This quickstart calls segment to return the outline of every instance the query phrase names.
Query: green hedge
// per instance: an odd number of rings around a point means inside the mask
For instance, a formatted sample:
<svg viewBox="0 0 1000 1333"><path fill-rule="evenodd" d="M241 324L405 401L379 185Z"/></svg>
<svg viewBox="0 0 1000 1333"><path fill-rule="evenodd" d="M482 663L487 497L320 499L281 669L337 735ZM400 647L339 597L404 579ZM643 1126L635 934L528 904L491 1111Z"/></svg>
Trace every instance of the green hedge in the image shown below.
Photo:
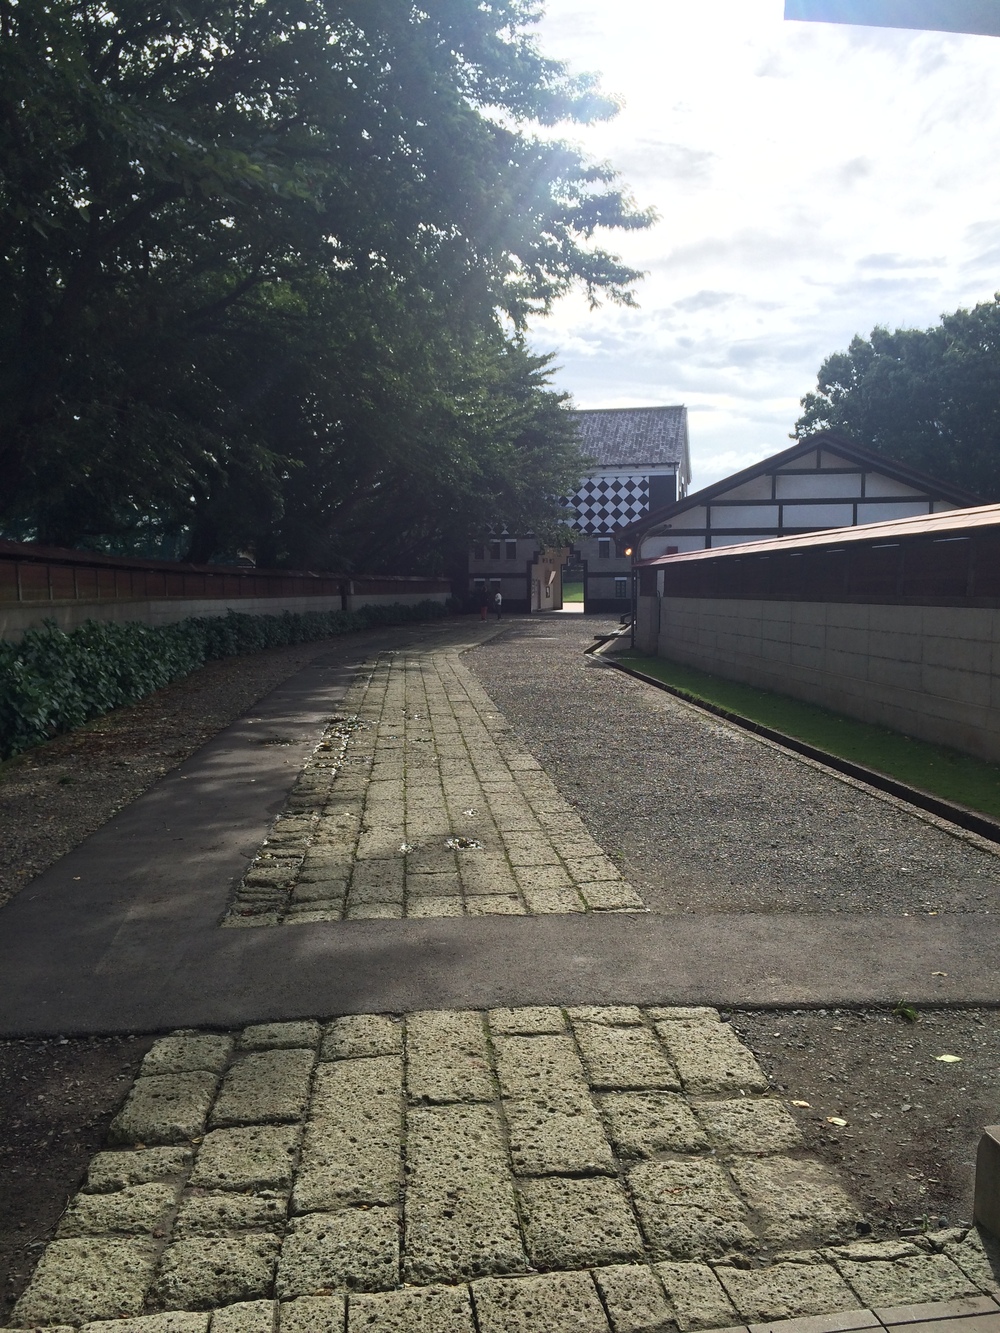
<svg viewBox="0 0 1000 1333"><path fill-rule="evenodd" d="M86 622L67 635L51 621L28 631L20 642L0 642L0 760L6 759L121 705L132 703L212 660L275 647L307 642L379 626L397 625L444 616L447 608L427 600L417 605L366 606L354 611L322 611L260 616L231 611L224 617L189 618L169 626L151 627L135 622Z"/></svg>

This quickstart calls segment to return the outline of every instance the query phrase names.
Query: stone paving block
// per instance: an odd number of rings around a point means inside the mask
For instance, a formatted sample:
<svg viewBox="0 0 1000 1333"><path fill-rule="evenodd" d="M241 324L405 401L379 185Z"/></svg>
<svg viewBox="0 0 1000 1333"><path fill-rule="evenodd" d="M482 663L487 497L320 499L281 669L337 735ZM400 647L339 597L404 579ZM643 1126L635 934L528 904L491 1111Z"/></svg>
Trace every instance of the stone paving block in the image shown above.
<svg viewBox="0 0 1000 1333"><path fill-rule="evenodd" d="M210 1317L208 1313L171 1311L162 1313L118 1320L102 1321L85 1324L80 1333L208 1333ZM76 1333L75 1330L50 1329L45 1333Z"/></svg>
<svg viewBox="0 0 1000 1333"><path fill-rule="evenodd" d="M944 1254L922 1254L893 1261L878 1260L866 1262L835 1258L834 1263L863 1305L873 1308L931 1301L945 1301L976 1293L976 1284Z"/></svg>
<svg viewBox="0 0 1000 1333"><path fill-rule="evenodd" d="M628 1005L585 1005L568 1007L566 1013L573 1023L601 1024L614 1027L641 1026L643 1022L643 1015L639 1007Z"/></svg>
<svg viewBox="0 0 1000 1333"><path fill-rule="evenodd" d="M534 1267L542 1269L571 1268L619 1263L643 1258L643 1242L627 1197L617 1181L601 1177L588 1179L554 1178L522 1181L517 1188L522 1202L522 1214L529 1257Z"/></svg>
<svg viewBox="0 0 1000 1333"><path fill-rule="evenodd" d="M156 1280L150 1294L150 1301L153 1307L175 1309L213 1309L226 1304L263 1298L270 1294L280 1243L274 1235L247 1234L227 1237L198 1237L175 1241L164 1251Z"/></svg>
<svg viewBox="0 0 1000 1333"><path fill-rule="evenodd" d="M363 1291L392 1290L399 1282L399 1228L396 1208L344 1209L334 1213L314 1213L293 1220L283 1247L277 1277L277 1293L282 1300L337 1288Z"/></svg>
<svg viewBox="0 0 1000 1333"><path fill-rule="evenodd" d="M448 897L461 899L461 880L458 872L430 873L421 873L408 870L405 882L407 898L422 897L444 898Z"/></svg>
<svg viewBox="0 0 1000 1333"><path fill-rule="evenodd" d="M615 1170L612 1155L600 1119L586 1094L554 1093L547 1099L509 1099L504 1101L504 1113L508 1126L511 1161L516 1176L541 1176L555 1174L613 1175Z"/></svg>
<svg viewBox="0 0 1000 1333"><path fill-rule="evenodd" d="M581 913L585 911L585 903L574 888L552 889L536 889L526 888L523 893L530 913L538 915L564 913Z"/></svg>
<svg viewBox="0 0 1000 1333"><path fill-rule="evenodd" d="M725 1291L712 1269L705 1264L694 1262L661 1262L654 1265L654 1270L659 1277L681 1333L687 1333L691 1330L713 1329L735 1324L736 1313Z"/></svg>
<svg viewBox="0 0 1000 1333"><path fill-rule="evenodd" d="M307 1296L280 1303L278 1321L279 1333L346 1333L346 1296L341 1294L319 1297Z"/></svg>
<svg viewBox="0 0 1000 1333"><path fill-rule="evenodd" d="M765 1154L778 1153L801 1147L803 1140L796 1121L782 1104L775 1099L745 1099L693 1103L694 1112L714 1141L723 1151L741 1154Z"/></svg>
<svg viewBox="0 0 1000 1333"><path fill-rule="evenodd" d="M304 1135L301 1162L294 1186L293 1211L298 1213L320 1210L328 1212L351 1204L396 1204L400 1177L403 1091L402 1061L398 1055L326 1062L317 1071L313 1098Z"/></svg>
<svg viewBox="0 0 1000 1333"><path fill-rule="evenodd" d="M200 1146L190 1183L198 1188L239 1190L266 1189L281 1190L290 1188L300 1133L297 1125L261 1125L216 1130L209 1132Z"/></svg>
<svg viewBox="0 0 1000 1333"><path fill-rule="evenodd" d="M798 1317L793 1320L784 1320L756 1323L752 1323L747 1326L748 1333L858 1333L862 1330L881 1330L881 1326L872 1311L860 1309L855 1309L826 1314Z"/></svg>
<svg viewBox="0 0 1000 1333"><path fill-rule="evenodd" d="M278 1305L276 1301L262 1300L258 1301L236 1303L215 1311L212 1316L211 1333L274 1333L277 1323Z"/></svg>
<svg viewBox="0 0 1000 1333"><path fill-rule="evenodd" d="M408 918L421 919L444 917L460 917L465 915L465 909L460 897L442 897L418 896L408 900L405 913Z"/></svg>
<svg viewBox="0 0 1000 1333"><path fill-rule="evenodd" d="M332 903L325 905L317 903L313 908L306 910L290 910L284 917L281 924L288 926L301 926L317 922L340 921L344 917L343 903Z"/></svg>
<svg viewBox="0 0 1000 1333"><path fill-rule="evenodd" d="M460 868L463 861L469 857L481 855L478 849L470 849L462 852L460 859L456 863L456 853L446 846L446 838L443 837L428 844L415 846L406 856L406 869L411 872L428 874L439 873L455 873L457 863Z"/></svg>
<svg viewBox="0 0 1000 1333"><path fill-rule="evenodd" d="M558 1008L549 1006L525 1006L509 1008L498 1008L490 1010L488 1014L489 1026L494 1036L558 1034L565 1032L566 1024L562 1011Z"/></svg>
<svg viewBox="0 0 1000 1333"><path fill-rule="evenodd" d="M548 1102L555 1095L570 1095L574 1097L586 1092L586 1082L582 1065L572 1038L567 1035L543 1035L539 1036L498 1036L495 1043L498 1075L502 1096L513 1098L541 1098Z"/></svg>
<svg viewBox="0 0 1000 1333"><path fill-rule="evenodd" d="M746 1270L718 1265L715 1271L740 1316L747 1321L773 1321L859 1308L860 1303L831 1264L777 1263L762 1269Z"/></svg>
<svg viewBox="0 0 1000 1333"><path fill-rule="evenodd" d="M476 1012L428 1011L411 1014L406 1018L407 1088L409 1099L414 1102L442 1103L460 1101L489 1101L495 1097L495 1086L490 1067L483 1016Z"/></svg>
<svg viewBox="0 0 1000 1333"><path fill-rule="evenodd" d="M593 1276L607 1312L613 1333L673 1333L673 1316L665 1300L661 1284L651 1269L643 1265L614 1265L594 1270Z"/></svg>
<svg viewBox="0 0 1000 1333"><path fill-rule="evenodd" d="M559 858L547 836L543 834L535 835L503 832L503 840L511 866L531 868L544 865L559 865Z"/></svg>
<svg viewBox="0 0 1000 1333"><path fill-rule="evenodd" d="M181 1143L202 1134L218 1081L216 1075L207 1071L142 1077L136 1080L123 1107L109 1127L108 1138L112 1144L138 1144L149 1145Z"/></svg>
<svg viewBox="0 0 1000 1333"><path fill-rule="evenodd" d="M573 1030L581 1050L588 1080L593 1088L680 1090L680 1081L652 1032L644 1026L629 1026L615 1027L604 1024L574 1021Z"/></svg>
<svg viewBox="0 0 1000 1333"><path fill-rule="evenodd" d="M620 872L610 860L602 855L593 855L583 858L567 858L565 862L568 871L575 884L591 884L610 881L620 881L622 877Z"/></svg>
<svg viewBox="0 0 1000 1333"><path fill-rule="evenodd" d="M140 1076L206 1071L212 1073L220 1073L225 1069L233 1048L232 1036L223 1035L188 1033L177 1033L158 1039L145 1057L140 1068Z"/></svg>
<svg viewBox="0 0 1000 1333"><path fill-rule="evenodd" d="M567 871L560 864L548 864L525 867L516 865L513 867L515 879L519 888L524 892L537 892L543 890L573 890L573 885Z"/></svg>
<svg viewBox="0 0 1000 1333"><path fill-rule="evenodd" d="M400 874L398 884L387 879L380 879L375 882L365 882L356 872L347 895L349 910L355 910L361 907L382 904L392 904L401 906L404 900L404 875Z"/></svg>
<svg viewBox="0 0 1000 1333"><path fill-rule="evenodd" d="M315 1048L319 1044L321 1033L320 1024L315 1020L292 1022L272 1023L253 1025L244 1029L239 1038L239 1047L244 1050L265 1050L291 1048Z"/></svg>
<svg viewBox="0 0 1000 1333"><path fill-rule="evenodd" d="M768 1081L753 1057L741 1043L728 1025L698 1020L688 1021L675 1019L656 1022L656 1028L680 1075L685 1090L690 1093L763 1092L768 1090Z"/></svg>
<svg viewBox="0 0 1000 1333"><path fill-rule="evenodd" d="M306 886L314 885L323 897L334 897L345 893L350 875L350 864L324 862L306 865L298 875L294 892L295 897L304 897Z"/></svg>
<svg viewBox="0 0 1000 1333"><path fill-rule="evenodd" d="M346 912L346 920L398 920L403 918L403 907L401 901L393 903L349 903Z"/></svg>
<svg viewBox="0 0 1000 1333"><path fill-rule="evenodd" d="M746 1224L746 1208L730 1187L719 1165L713 1160L694 1159L690 1160L644 1162L628 1172L627 1180L644 1233L659 1257L701 1260L718 1257L734 1250L757 1248L755 1238Z"/></svg>
<svg viewBox="0 0 1000 1333"><path fill-rule="evenodd" d="M604 1094L600 1099L600 1108L610 1128L610 1138L618 1155L627 1158L651 1157L661 1152L700 1152L709 1148L708 1138L683 1096L669 1092L630 1092Z"/></svg>
<svg viewBox="0 0 1000 1333"><path fill-rule="evenodd" d="M996 1315L1000 1312L994 1299L987 1296L976 1295L943 1302L939 1301L917 1303L900 1306L880 1307L871 1312L873 1320L877 1318L888 1327L901 1328L945 1320L951 1321L960 1318L964 1319L985 1314Z"/></svg>
<svg viewBox="0 0 1000 1333"><path fill-rule="evenodd" d="M410 1110L407 1118L405 1238L405 1280L410 1283L453 1282L482 1274L522 1272L526 1267L514 1195L507 1168L507 1157L501 1126L494 1108L484 1105L456 1104Z"/></svg>
<svg viewBox="0 0 1000 1333"><path fill-rule="evenodd" d="M996 1310L991 1314L978 1314L973 1316L949 1318L944 1321L947 1328L947 1333L1000 1333L1000 1310ZM938 1318L927 1322L892 1326L894 1332L903 1327L910 1333L942 1333L942 1322Z"/></svg>
<svg viewBox="0 0 1000 1333"><path fill-rule="evenodd" d="M466 899L466 913L471 916L500 915L527 915L527 909L516 893L497 895L477 894Z"/></svg>
<svg viewBox="0 0 1000 1333"><path fill-rule="evenodd" d="M608 1333L609 1325L590 1273L567 1273L521 1278L479 1280L471 1286L480 1333Z"/></svg>
<svg viewBox="0 0 1000 1333"><path fill-rule="evenodd" d="M346 886L333 885L328 880L313 884L298 884L293 892L292 898L287 907L288 913L296 913L306 911L342 911L346 896Z"/></svg>
<svg viewBox="0 0 1000 1333"><path fill-rule="evenodd" d="M163 1235L179 1194L179 1186L160 1183L145 1183L131 1186L109 1193L78 1194L60 1221L56 1234L58 1238L90 1236L118 1233L151 1235L158 1232Z"/></svg>
<svg viewBox="0 0 1000 1333"><path fill-rule="evenodd" d="M211 1126L220 1127L253 1123L291 1121L301 1118L308 1098L310 1079L316 1054L310 1049L256 1051L246 1055L231 1066L223 1082L211 1116Z"/></svg>
<svg viewBox="0 0 1000 1333"><path fill-rule="evenodd" d="M326 1027L320 1054L321 1061L376 1056L400 1055L402 1051L403 1027L401 1022L387 1015L373 1014L349 1015L335 1019Z"/></svg>
<svg viewBox="0 0 1000 1333"><path fill-rule="evenodd" d="M172 1238L178 1240L196 1236L220 1236L240 1230L275 1231L282 1229L287 1218L287 1193L247 1194L228 1192L191 1195L182 1201L173 1229Z"/></svg>
<svg viewBox="0 0 1000 1333"><path fill-rule="evenodd" d="M431 1286L369 1295L351 1295L347 1333L363 1333L366 1329L378 1333L475 1333L469 1288L463 1285L458 1287Z"/></svg>
<svg viewBox="0 0 1000 1333"><path fill-rule="evenodd" d="M518 894L518 887L513 871L503 856L494 856L482 851L469 851L463 855L459 868L463 889L467 895L495 895L511 893Z"/></svg>
<svg viewBox="0 0 1000 1333"><path fill-rule="evenodd" d="M44 1250L27 1288L14 1307L13 1322L21 1326L80 1323L141 1315L145 1297L156 1264L156 1249L146 1238L82 1238L52 1241Z"/></svg>
<svg viewBox="0 0 1000 1333"><path fill-rule="evenodd" d="M129 1186L182 1178L186 1175L194 1156L193 1151L186 1147L161 1147L99 1153L89 1162L86 1189L93 1192L119 1190Z"/></svg>
<svg viewBox="0 0 1000 1333"><path fill-rule="evenodd" d="M623 880L601 882L582 882L577 885L579 892L590 909L596 911L646 911L645 904L639 894Z"/></svg>
<svg viewBox="0 0 1000 1333"><path fill-rule="evenodd" d="M807 1245L812 1240L835 1240L853 1231L860 1211L842 1188L837 1171L814 1160L773 1157L756 1160L744 1158L734 1160L730 1168L738 1186L761 1221L763 1238L772 1246Z"/></svg>
<svg viewBox="0 0 1000 1333"><path fill-rule="evenodd" d="M973 1227L962 1241L952 1240L944 1244L944 1253L969 1277L974 1280L979 1289L995 1295L1000 1294L1000 1242L995 1238Z"/></svg>

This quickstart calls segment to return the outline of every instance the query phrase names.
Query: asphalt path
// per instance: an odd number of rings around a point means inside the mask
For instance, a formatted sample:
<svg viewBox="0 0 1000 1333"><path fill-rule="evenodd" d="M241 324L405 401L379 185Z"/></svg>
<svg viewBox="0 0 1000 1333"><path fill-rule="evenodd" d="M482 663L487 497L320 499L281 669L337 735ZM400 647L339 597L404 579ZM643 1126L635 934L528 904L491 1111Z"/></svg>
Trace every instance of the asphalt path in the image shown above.
<svg viewBox="0 0 1000 1333"><path fill-rule="evenodd" d="M320 923L251 930L217 928L226 903L357 669L378 647L367 640L362 650L342 644L289 680L17 895L0 913L0 1036L163 1031L181 1026L222 1027L316 1015L528 1004L705 1004L759 1007L894 1004L902 997L915 1004L992 1004L998 993L1000 918L982 914L904 917L869 913L670 912ZM381 648L400 646L415 638L413 630L386 632Z"/></svg>

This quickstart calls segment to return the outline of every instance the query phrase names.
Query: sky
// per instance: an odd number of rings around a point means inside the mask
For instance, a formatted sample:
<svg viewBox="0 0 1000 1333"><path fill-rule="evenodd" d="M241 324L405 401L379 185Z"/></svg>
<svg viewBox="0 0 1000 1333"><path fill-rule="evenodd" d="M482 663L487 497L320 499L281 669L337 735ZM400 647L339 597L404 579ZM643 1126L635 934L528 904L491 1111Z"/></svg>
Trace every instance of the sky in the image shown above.
<svg viewBox="0 0 1000 1333"><path fill-rule="evenodd" d="M546 54L567 61L573 70L598 72L603 90L621 99L622 110L610 123L566 127L563 136L618 168L641 206L654 206L660 220L645 232L610 234L607 246L647 275L637 288L638 310L606 305L592 312L583 297L569 297L531 327L533 348L556 353L554 383L583 408L685 403L689 410L694 490L788 446L802 395L813 388L823 358L876 326L926 328L954 309L991 299L1000 282L1000 38L782 21L782 0L548 0L538 38Z"/></svg>

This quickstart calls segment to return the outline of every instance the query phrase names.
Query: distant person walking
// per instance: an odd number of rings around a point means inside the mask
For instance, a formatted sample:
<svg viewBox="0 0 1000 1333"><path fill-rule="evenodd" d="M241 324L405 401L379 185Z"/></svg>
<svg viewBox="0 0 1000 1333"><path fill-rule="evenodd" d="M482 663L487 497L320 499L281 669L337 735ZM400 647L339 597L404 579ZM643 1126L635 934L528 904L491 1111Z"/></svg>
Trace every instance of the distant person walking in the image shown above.
<svg viewBox="0 0 1000 1333"><path fill-rule="evenodd" d="M484 585L481 589L479 595L480 619L485 622L487 620L488 606L489 601L487 588Z"/></svg>
<svg viewBox="0 0 1000 1333"><path fill-rule="evenodd" d="M493 603L497 620L500 621L502 614L502 604L503 600L501 592L499 590L494 594Z"/></svg>

